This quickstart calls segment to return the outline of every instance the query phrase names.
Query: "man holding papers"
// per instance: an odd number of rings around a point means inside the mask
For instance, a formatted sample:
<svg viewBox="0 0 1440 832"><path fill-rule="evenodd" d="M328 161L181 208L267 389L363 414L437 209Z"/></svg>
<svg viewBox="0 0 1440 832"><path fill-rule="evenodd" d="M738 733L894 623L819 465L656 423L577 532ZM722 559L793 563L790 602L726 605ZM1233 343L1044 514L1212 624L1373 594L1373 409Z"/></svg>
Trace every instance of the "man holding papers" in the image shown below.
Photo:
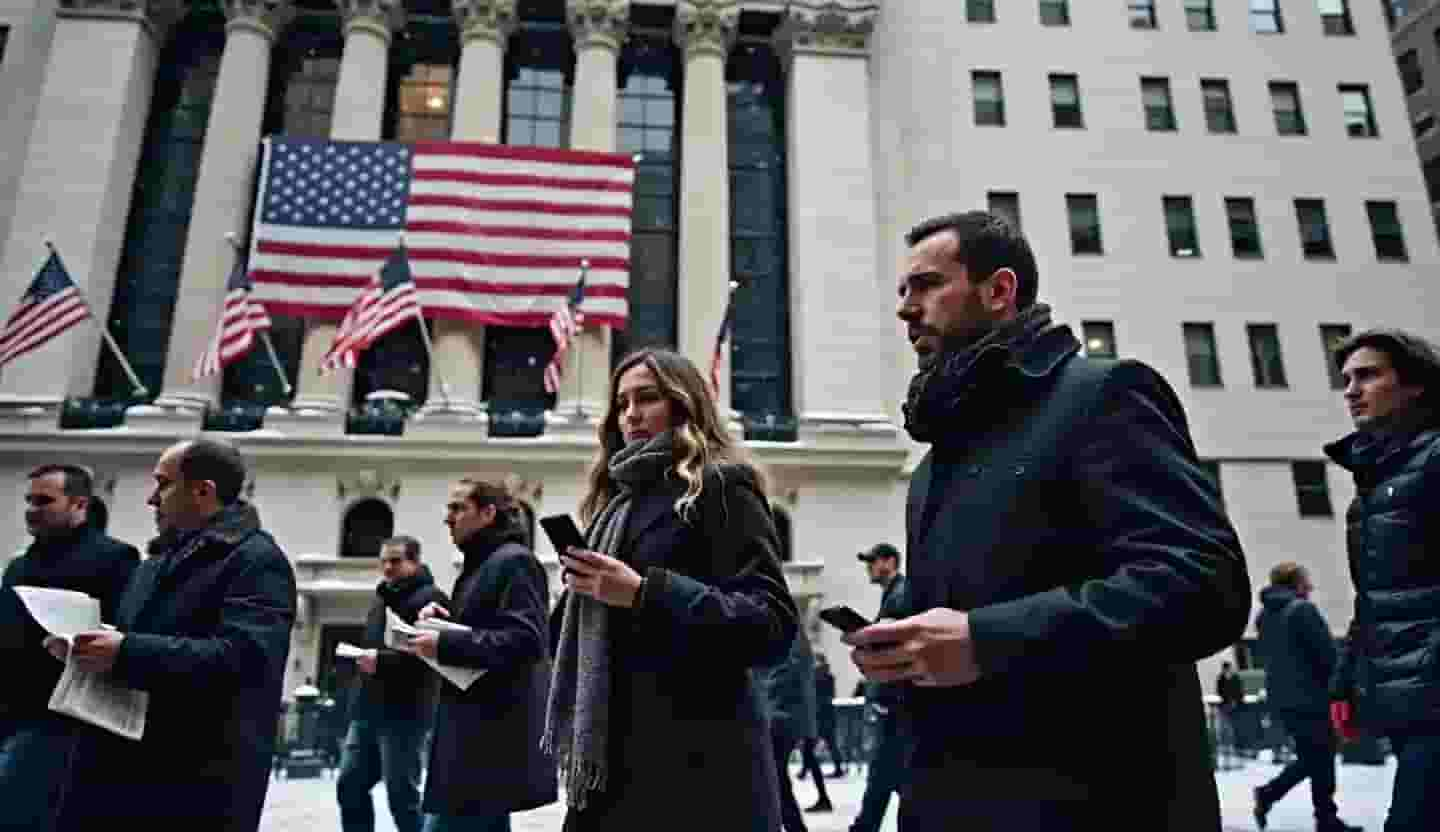
<svg viewBox="0 0 1440 832"><path fill-rule="evenodd" d="M464 625L439 631L424 629L410 637L409 650L447 667L475 668L485 673L462 688L447 678L441 685L425 793L426 832L509 832L509 813L543 806L557 799L557 770L553 759L539 749L551 669L545 641L548 595L545 571L528 547L517 507L504 485L466 477L452 489L446 509L446 525L465 558L448 607L434 603L421 612L421 629L428 619Z"/></svg>
<svg viewBox="0 0 1440 832"><path fill-rule="evenodd" d="M45 832L54 827L56 811L68 786L68 767L73 736L84 729L73 719L46 708L64 667L44 650L46 630L11 597L3 603L18 621L5 620L0 626L17 637L3 648L7 682L0 686L0 807L0 829ZM74 465L48 464L31 471L25 498L25 523L34 540L22 555L9 564L3 574L4 593L12 596L14 586L77 591L98 600L103 620L112 621L119 596L140 560L135 547L104 535L88 520L94 482L88 469Z"/></svg>
<svg viewBox="0 0 1440 832"><path fill-rule="evenodd" d="M257 828L268 782L284 673L296 607L296 586L292 565L240 495L246 476L245 462L231 445L201 438L179 443L162 453L153 471L154 489L147 503L154 508L159 533L119 602L114 629L77 634L70 649L79 669L108 674L118 684L149 693L146 727L139 742L110 736L81 741L74 790L61 815L65 829L137 828L152 832L252 832Z"/></svg>

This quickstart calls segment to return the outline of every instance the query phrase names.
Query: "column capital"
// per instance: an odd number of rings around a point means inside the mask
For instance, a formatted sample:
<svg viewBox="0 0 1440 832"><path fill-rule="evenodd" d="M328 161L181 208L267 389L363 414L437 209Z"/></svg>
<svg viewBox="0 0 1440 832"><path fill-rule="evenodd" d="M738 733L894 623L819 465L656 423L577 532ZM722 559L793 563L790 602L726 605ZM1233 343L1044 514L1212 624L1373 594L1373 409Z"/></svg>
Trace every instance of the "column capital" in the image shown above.
<svg viewBox="0 0 1440 832"><path fill-rule="evenodd" d="M686 59L703 54L714 54L724 59L734 41L738 28L740 9L739 3L734 0L679 0L676 5L674 28L675 42L685 51Z"/></svg>
<svg viewBox="0 0 1440 832"><path fill-rule="evenodd" d="M605 48L618 53L628 29L630 0L567 0L566 6L568 23L576 46L577 53L592 46Z"/></svg>
<svg viewBox="0 0 1440 832"><path fill-rule="evenodd" d="M281 31L293 20L295 13L294 0L222 0L223 10L227 19L226 28L227 34L238 29L254 31L273 43Z"/></svg>
<svg viewBox="0 0 1440 832"><path fill-rule="evenodd" d="M784 19L776 31L775 40L779 52L788 60L797 52L864 56L868 54L869 41L879 12L879 4L870 0L794 0L787 4Z"/></svg>
<svg viewBox="0 0 1440 832"><path fill-rule="evenodd" d="M403 0L334 0L343 20L343 30L347 36L354 31L367 31L377 36L388 45L394 32L404 27L406 20Z"/></svg>
<svg viewBox="0 0 1440 832"><path fill-rule="evenodd" d="M517 0L452 0L452 11L460 30L462 43L468 43L476 40L491 41L504 48L509 37L518 24Z"/></svg>
<svg viewBox="0 0 1440 832"><path fill-rule="evenodd" d="M182 18L187 8L184 0L59 0L57 16L63 18L129 20L139 23L148 30L157 43L165 41L171 27Z"/></svg>

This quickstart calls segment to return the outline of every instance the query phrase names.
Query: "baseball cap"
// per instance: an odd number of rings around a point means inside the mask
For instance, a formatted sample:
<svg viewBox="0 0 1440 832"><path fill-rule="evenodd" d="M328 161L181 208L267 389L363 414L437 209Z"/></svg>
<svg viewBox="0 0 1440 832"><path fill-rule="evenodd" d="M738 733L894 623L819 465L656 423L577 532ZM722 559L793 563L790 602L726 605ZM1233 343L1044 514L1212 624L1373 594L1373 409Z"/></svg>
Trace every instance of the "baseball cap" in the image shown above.
<svg viewBox="0 0 1440 832"><path fill-rule="evenodd" d="M857 559L868 563L882 557L897 559L899 558L899 552L893 545L881 542L876 544L869 549L857 554Z"/></svg>

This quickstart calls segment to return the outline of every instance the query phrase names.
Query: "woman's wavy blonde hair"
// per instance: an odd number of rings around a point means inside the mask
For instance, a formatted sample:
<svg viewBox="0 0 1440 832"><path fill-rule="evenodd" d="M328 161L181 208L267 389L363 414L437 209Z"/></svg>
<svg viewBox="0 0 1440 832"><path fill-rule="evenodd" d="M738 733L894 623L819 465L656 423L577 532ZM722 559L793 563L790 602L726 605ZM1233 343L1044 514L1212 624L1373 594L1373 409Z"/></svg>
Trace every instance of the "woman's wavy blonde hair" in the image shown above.
<svg viewBox="0 0 1440 832"><path fill-rule="evenodd" d="M599 427L600 450L589 472L589 489L580 506L581 522L589 523L615 493L616 487L609 473L609 461L625 444L619 425L619 412L616 396L621 377L636 366L645 366L654 374L661 393L671 406L673 421L674 455L673 473L686 483L686 491L676 500L675 511L682 517L687 517L702 491L704 470L707 465L724 462L753 466L744 450L731 437L707 381L689 359L673 351L658 349L642 349L626 356L613 371L609 387L609 400L604 418Z"/></svg>

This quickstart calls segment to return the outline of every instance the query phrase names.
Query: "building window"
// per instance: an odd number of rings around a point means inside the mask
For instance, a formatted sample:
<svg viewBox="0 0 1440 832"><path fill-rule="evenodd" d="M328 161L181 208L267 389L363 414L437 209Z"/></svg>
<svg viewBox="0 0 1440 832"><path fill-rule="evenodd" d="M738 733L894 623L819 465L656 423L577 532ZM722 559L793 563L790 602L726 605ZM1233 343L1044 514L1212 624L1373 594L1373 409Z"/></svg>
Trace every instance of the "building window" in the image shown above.
<svg viewBox="0 0 1440 832"><path fill-rule="evenodd" d="M1261 237L1255 212L1254 201L1250 198L1225 198L1225 205L1229 228L1233 255L1240 259L1257 259L1263 256Z"/></svg>
<svg viewBox="0 0 1440 832"><path fill-rule="evenodd" d="M1113 359L1118 357L1113 321L1082 321L1082 330L1086 355L1091 357Z"/></svg>
<svg viewBox="0 0 1440 832"><path fill-rule="evenodd" d="M1185 0L1185 9L1188 27L1190 31L1214 31L1216 27L1213 5L1213 0Z"/></svg>
<svg viewBox="0 0 1440 832"><path fill-rule="evenodd" d="M1394 201L1367 201L1365 205L1371 228L1372 236L1377 258L1383 261L1408 261L1408 255L1401 224L1398 216L1397 205Z"/></svg>
<svg viewBox="0 0 1440 832"><path fill-rule="evenodd" d="M1070 22L1068 7L1068 0L1039 0L1039 13L1041 25L1052 26L1068 26Z"/></svg>
<svg viewBox="0 0 1440 832"><path fill-rule="evenodd" d="M1066 128L1084 128L1077 75L1069 74L1051 74L1049 78L1050 84L1054 126Z"/></svg>
<svg viewBox="0 0 1440 832"><path fill-rule="evenodd" d="M371 394L383 391L403 393L411 405L423 405L428 399L430 374L429 355L419 322L412 320L383 336L361 354L354 373L351 394L352 406L361 407ZM425 326L433 331L433 320L427 320Z"/></svg>
<svg viewBox="0 0 1440 832"><path fill-rule="evenodd" d="M1169 81L1165 78L1141 78L1141 89L1147 129L1154 131L1174 131L1177 127L1171 97Z"/></svg>
<svg viewBox="0 0 1440 832"><path fill-rule="evenodd" d="M1410 49L1399 56L1397 63L1404 90L1407 95L1413 94L1424 87L1424 76L1416 49Z"/></svg>
<svg viewBox="0 0 1440 832"><path fill-rule="evenodd" d="M1198 243L1198 235L1192 201L1189 196L1165 196L1163 202L1170 254L1175 257L1197 257L1201 254Z"/></svg>
<svg viewBox="0 0 1440 832"><path fill-rule="evenodd" d="M1345 384L1335 360L1335 350L1352 334L1352 327L1347 324L1320 324L1319 329L1322 345L1322 351L1331 389L1340 390L1344 389Z"/></svg>
<svg viewBox="0 0 1440 832"><path fill-rule="evenodd" d="M1428 199L1431 203L1440 202L1440 155L1425 163L1421 168L1426 185Z"/></svg>
<svg viewBox="0 0 1440 832"><path fill-rule="evenodd" d="M1190 382L1192 386L1213 387L1222 385L1218 354L1213 323L1184 323L1182 327Z"/></svg>
<svg viewBox="0 0 1440 832"><path fill-rule="evenodd" d="M1328 35L1353 35L1355 31L1348 7L1348 0L1318 0L1318 7L1321 15L1323 31Z"/></svg>
<svg viewBox="0 0 1440 832"><path fill-rule="evenodd" d="M1378 137L1378 131L1367 85L1339 85L1338 90L1341 96L1344 119L1347 134L1352 137Z"/></svg>
<svg viewBox="0 0 1440 832"><path fill-rule="evenodd" d="M1001 73L992 71L973 71L972 82L975 124L980 125L1004 126L1005 122L1005 109Z"/></svg>
<svg viewBox="0 0 1440 832"><path fill-rule="evenodd" d="M1212 133L1235 133L1237 129L1229 87L1227 80L1212 79L1200 81L1208 131Z"/></svg>
<svg viewBox="0 0 1440 832"><path fill-rule="evenodd" d="M1433 113L1427 112L1418 116L1414 121L1412 125L1415 137L1419 138L1426 135L1436 127L1436 118Z"/></svg>
<svg viewBox="0 0 1440 832"><path fill-rule="evenodd" d="M378 559L383 541L394 535L394 514L390 506L379 498L365 498L354 503L346 510L342 525L340 557Z"/></svg>
<svg viewBox="0 0 1440 832"><path fill-rule="evenodd" d="M1019 195L1015 192L990 191L987 195L987 209L990 214L1004 218L1018 232L1022 230Z"/></svg>
<svg viewBox="0 0 1440 832"><path fill-rule="evenodd" d="M628 296L629 319L627 328L612 330L612 361L635 349L648 346L674 348L678 342L676 325L678 258L679 105L679 51L665 38L636 34L628 38L621 52L618 109L617 147L621 152L641 154L633 190L631 262Z"/></svg>
<svg viewBox="0 0 1440 832"><path fill-rule="evenodd" d="M1385 15L1388 27L1393 30L1400 18L1407 14L1410 0L1381 0L1382 9Z"/></svg>
<svg viewBox="0 0 1440 832"><path fill-rule="evenodd" d="M1323 200L1317 199L1296 199L1295 207L1304 256L1308 259L1334 259L1335 254Z"/></svg>
<svg viewBox="0 0 1440 832"><path fill-rule="evenodd" d="M1158 25L1154 0L1128 0L1130 27L1136 29L1155 29Z"/></svg>
<svg viewBox="0 0 1440 832"><path fill-rule="evenodd" d="M1256 386L1260 388L1282 388L1287 386L1278 336L1278 327L1274 324L1248 324L1247 329L1252 367Z"/></svg>
<svg viewBox="0 0 1440 832"><path fill-rule="evenodd" d="M3 66L4 59L10 26L8 25L0 25L0 66Z"/></svg>
<svg viewBox="0 0 1440 832"><path fill-rule="evenodd" d="M994 23L996 19L995 6L994 0L966 0L966 9L967 21L973 23Z"/></svg>
<svg viewBox="0 0 1440 832"><path fill-rule="evenodd" d="M1072 253L1079 255L1098 255L1103 253L1098 202L1097 196L1092 194L1066 194L1066 202L1069 222Z"/></svg>
<svg viewBox="0 0 1440 832"><path fill-rule="evenodd" d="M1305 460L1292 461L1292 472L1298 509L1300 516L1333 516L1326 476L1326 466L1323 461Z"/></svg>
<svg viewBox="0 0 1440 832"><path fill-rule="evenodd" d="M1252 32L1266 34L1282 33L1284 29L1279 0L1250 0L1250 20Z"/></svg>
<svg viewBox="0 0 1440 832"><path fill-rule="evenodd" d="M393 136L395 140L405 142L449 139L451 130L453 69L451 65L433 64L415 64L399 81L397 118Z"/></svg>
<svg viewBox="0 0 1440 832"><path fill-rule="evenodd" d="M1300 99L1298 85L1292 82L1270 82L1269 87L1277 128L1279 135L1305 135L1307 131Z"/></svg>

